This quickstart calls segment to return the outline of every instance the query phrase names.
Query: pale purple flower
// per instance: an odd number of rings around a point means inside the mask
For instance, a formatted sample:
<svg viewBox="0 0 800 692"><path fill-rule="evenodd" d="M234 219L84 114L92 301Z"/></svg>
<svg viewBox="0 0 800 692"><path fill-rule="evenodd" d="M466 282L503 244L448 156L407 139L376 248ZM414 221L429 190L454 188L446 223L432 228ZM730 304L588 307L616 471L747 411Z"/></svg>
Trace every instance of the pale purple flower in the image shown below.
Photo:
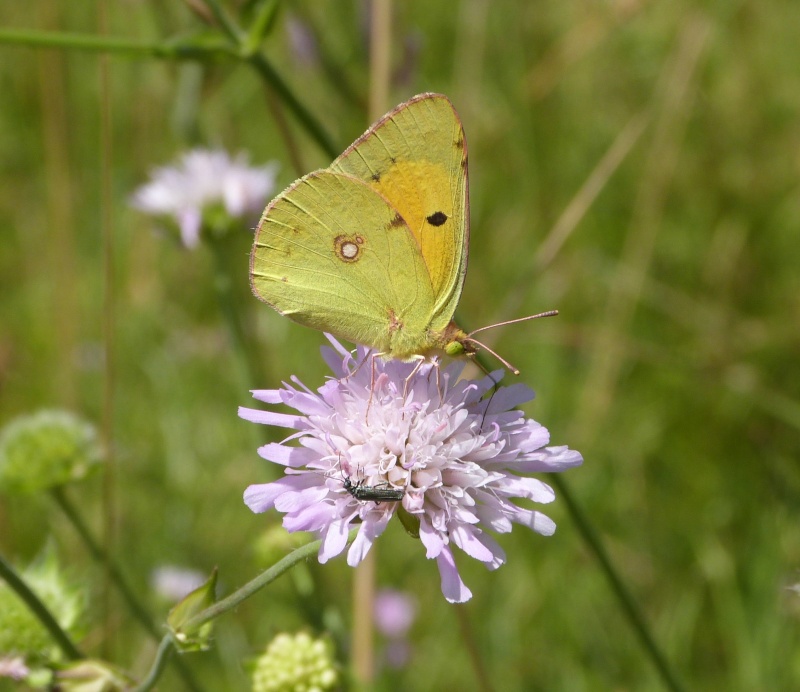
<svg viewBox="0 0 800 692"><path fill-rule="evenodd" d="M183 154L178 165L156 168L151 175L151 181L138 189L131 199L132 206L148 214L171 217L178 225L183 244L188 248L195 248L199 242L204 210L216 205L223 206L229 217L240 217L247 213L261 212L274 189L277 164L273 162L260 167L248 166L246 154L242 153L233 158L223 150L196 149Z"/></svg>
<svg viewBox="0 0 800 692"><path fill-rule="evenodd" d="M0 656L0 678L4 677L16 680L22 680L28 676L31 671L27 666L23 657L8 654Z"/></svg>
<svg viewBox="0 0 800 692"><path fill-rule="evenodd" d="M476 380L458 380L464 362L456 362L444 368L434 361L408 363L376 357L360 346L355 357L331 338L334 348L324 347L323 357L336 375L313 393L295 378L281 389L252 391L255 398L269 404L284 404L297 410L295 415L240 407L239 415L247 421L297 430L281 443L270 443L258 449L261 457L285 467L285 476L274 482L248 486L243 499L253 512L264 512L274 507L285 514L282 525L289 531L315 531L324 539L318 557L324 563L346 549L349 528L360 527L347 555L348 565L357 566L397 511L419 522L419 537L429 559L437 559L443 594L449 602L466 602L472 595L461 579L452 552L453 545L494 570L506 561L504 551L486 530L506 534L516 522L546 536L554 533L555 523L542 513L514 503L520 499L543 503L554 501L554 491L541 480L517 474L562 471L582 463L581 454L564 446L548 447L549 431L513 407L533 398L533 391L521 383L492 391L502 372ZM399 501L377 501L355 497L354 487L398 492Z"/></svg>
<svg viewBox="0 0 800 692"><path fill-rule="evenodd" d="M319 50L316 38L308 23L301 18L293 14L288 14L285 24L290 50L292 55L300 66L306 68L310 68L316 65L319 61Z"/></svg>
<svg viewBox="0 0 800 692"><path fill-rule="evenodd" d="M151 584L156 593L168 600L177 602L206 582L208 577L197 570L170 565L164 565L154 569L151 574Z"/></svg>
<svg viewBox="0 0 800 692"><path fill-rule="evenodd" d="M407 638L408 632L416 617L417 611L417 603L413 596L405 592L392 589L381 589L376 595L374 605L374 621L377 630L388 639L382 653L382 657L387 665L391 668L398 669L405 667L411 658L412 650Z"/></svg>
<svg viewBox="0 0 800 692"><path fill-rule="evenodd" d="M416 617L417 605L415 599L408 593L392 589L382 589L376 594L374 606L374 618L376 627L380 633L389 638L401 638L405 636Z"/></svg>

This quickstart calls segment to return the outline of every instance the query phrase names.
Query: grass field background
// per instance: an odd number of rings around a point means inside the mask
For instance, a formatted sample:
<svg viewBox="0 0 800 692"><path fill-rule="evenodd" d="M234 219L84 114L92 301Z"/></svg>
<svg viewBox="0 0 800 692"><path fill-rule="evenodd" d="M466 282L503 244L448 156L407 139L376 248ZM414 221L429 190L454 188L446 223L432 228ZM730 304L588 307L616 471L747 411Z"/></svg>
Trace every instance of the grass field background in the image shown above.
<svg viewBox="0 0 800 692"><path fill-rule="evenodd" d="M563 477L643 613L675 676L691 690L790 690L800 688L800 596L786 588L800 580L800 112L799 5L776 0L712 2L466 0L442 3L396 2L392 32L394 77L386 109L422 91L448 94L464 122L470 153L471 239L469 271L457 318L467 329L557 307L559 318L493 331L490 344L517 366L538 397L524 410L551 430L553 442L580 449L586 463ZM308 136L282 100L246 62L220 57L203 63L111 54L104 90L99 53L12 46L0 40L0 422L43 408L68 408L113 431L117 524L114 548L132 582L162 620L168 606L150 594L150 571L165 563L219 572L222 590L231 590L266 566L254 547L280 516L251 514L240 498L246 485L275 477L255 451L265 432L237 418L237 405L251 405L248 389L274 387L294 374L316 388L327 373L318 353L324 336L289 322L250 296L246 263L252 236L247 227L226 239L225 256L248 346L257 356L258 381L247 381L234 354L214 290L214 258L205 246L190 252L153 231L153 221L129 207L130 196L152 171L194 145L248 152L252 163L280 161L279 189L332 158ZM500 539L509 563L493 574L468 558L458 564L475 597L464 607L444 602L435 566L397 524L378 542L378 585L412 592L420 606L408 667L380 672L374 689L479 689L454 608L464 609L494 690L659 690L664 688L560 496L547 510L560 527L548 540L519 528ZM262 50L341 151L366 128L369 81L366 2L282 2ZM308 563L320 586L304 596L301 577L283 578L219 621L215 649L186 659L211 690L246 687L241 665L279 631L326 627L347 662L351 571L341 559L324 566ZM0 499L0 549L21 564L33 558L51 537L61 558L98 604L103 576L48 498ZM158 43L174 38L226 41L182 2L120 1L106 4L107 35ZM98 3L36 2L0 6L1 26L98 34ZM113 641L114 661L142 675L155 649L118 606L110 632L95 618L82 647L93 654ZM69 490L98 532L102 522L100 477ZM108 263L104 256L103 219L112 232L113 340L103 333ZM290 24L313 38L314 51L300 53L290 40ZM225 7L244 24L260 3L228 3ZM113 359L113 408L108 409L104 352ZM296 147L296 167L275 114L284 119ZM171 672L162 689L178 689Z"/></svg>

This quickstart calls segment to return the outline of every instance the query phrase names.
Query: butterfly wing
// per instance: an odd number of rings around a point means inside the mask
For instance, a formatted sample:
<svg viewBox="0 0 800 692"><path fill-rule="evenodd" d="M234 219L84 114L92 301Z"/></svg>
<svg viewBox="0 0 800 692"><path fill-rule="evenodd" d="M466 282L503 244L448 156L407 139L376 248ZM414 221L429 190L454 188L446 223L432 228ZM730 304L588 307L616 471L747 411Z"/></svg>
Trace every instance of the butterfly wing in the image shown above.
<svg viewBox="0 0 800 692"><path fill-rule="evenodd" d="M278 196L265 210L257 229L251 260L251 285L255 295L292 320L400 358L423 352L431 346L427 332L427 317L433 309L434 293L419 245L405 221L385 198L363 182L350 176L324 169L303 177Z"/></svg>
<svg viewBox="0 0 800 692"><path fill-rule="evenodd" d="M332 163L329 170L357 177L385 197L404 219L418 243L430 277L434 300L429 320L430 330L442 333L452 318L459 300L467 268L469 221L467 149L462 125L450 101L443 95L428 93L419 95L400 105L375 124Z"/></svg>

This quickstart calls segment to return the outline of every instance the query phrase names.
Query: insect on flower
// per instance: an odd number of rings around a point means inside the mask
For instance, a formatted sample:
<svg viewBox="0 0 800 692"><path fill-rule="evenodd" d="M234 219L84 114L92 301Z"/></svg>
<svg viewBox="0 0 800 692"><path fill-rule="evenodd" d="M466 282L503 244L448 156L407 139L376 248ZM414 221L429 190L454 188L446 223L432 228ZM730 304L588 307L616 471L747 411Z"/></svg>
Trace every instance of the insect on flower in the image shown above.
<svg viewBox="0 0 800 692"><path fill-rule="evenodd" d="M314 531L323 539L318 558L324 563L347 549L348 565L357 566L396 513L408 530L412 521L427 558L436 559L442 579L442 591L449 602L466 602L472 595L460 579L453 553L453 546L495 570L505 562L506 555L491 533L508 533L516 523L548 537L556 525L532 503L550 503L556 497L551 487L531 474L563 471L582 463L581 454L564 446L549 446L550 436L545 428L515 408L534 397L532 391L522 383L495 389L500 372L476 380L458 379L464 364L457 362L442 368L437 361L420 363L373 359L374 370L357 366L372 354L362 346L354 355L329 336L334 348L323 348L323 356L335 374L314 392L295 378L280 389L253 391L254 397L270 405L283 404L294 409L293 413L241 408L238 415L250 421L294 430L283 442L266 444L259 449L260 457L284 467L285 474L278 480L250 485L244 493L245 504L258 513L274 509L284 514L283 525L287 531ZM359 533L348 549L348 533L356 525Z"/></svg>
<svg viewBox="0 0 800 692"><path fill-rule="evenodd" d="M389 485L371 486L365 485L363 480L354 484L348 476L343 481L343 488L356 499L360 501L373 501L377 503L386 502L401 502L405 495L405 489L394 488Z"/></svg>

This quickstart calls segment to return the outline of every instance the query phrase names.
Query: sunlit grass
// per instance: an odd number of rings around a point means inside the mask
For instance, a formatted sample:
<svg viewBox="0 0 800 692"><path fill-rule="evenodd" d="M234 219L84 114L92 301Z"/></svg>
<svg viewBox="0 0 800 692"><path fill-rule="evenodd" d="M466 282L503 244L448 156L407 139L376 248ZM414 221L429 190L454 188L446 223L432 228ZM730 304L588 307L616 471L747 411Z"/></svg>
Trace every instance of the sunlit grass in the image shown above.
<svg viewBox="0 0 800 692"><path fill-rule="evenodd" d="M566 478L644 613L675 673L688 689L796 689L800 682L797 596L784 588L797 581L800 556L798 433L800 426L800 189L800 69L795 45L799 8L774 0L697 8L693 3L532 3L464 1L460 3L397 2L394 104L427 89L449 94L464 120L470 151L472 226L470 265L458 318L469 328L557 307L561 316L493 333L491 345L523 371L521 377L539 396L525 409L552 430L553 442L579 448L587 461ZM191 253L151 232L151 221L129 209L128 198L151 170L197 142L248 151L254 163L281 160L279 186L330 160L285 113L304 170L294 170L261 82L246 66L230 61L201 67L147 59L112 58L113 224L115 243L115 438L119 556L143 594L152 569L164 563L219 570L222 587L230 590L262 569L250 546L275 516L253 516L240 500L244 487L273 473L256 455L252 429L235 414L249 399L215 298L213 259L206 248ZM2 184L0 188L0 422L43 407L66 406L99 423L103 415L103 289L98 56L0 46ZM465 609L495 690L663 689L559 498L548 510L560 527L549 540L519 531L501 538L510 560L496 573L460 560L475 597ZM366 27L359 3L304 3L284 8L266 42L267 54L298 96L342 148L365 129L368 88ZM435 568L396 526L379 543L378 584L413 591L421 605L409 667L380 675L377 689L476 688L454 609L442 600ZM259 652L274 632L324 624L346 642L351 570L340 562L310 566L321 590L310 597L316 622L298 606L289 581L275 583L221 622L217 650L192 662L213 688L241 686L240 660ZM237 304L261 361L263 379L249 388L275 387L294 372L313 387L327 374L317 355L324 337L283 319L251 297L247 283L248 232L228 248ZM41 503L2 500L2 553L27 561L50 535L99 593L102 578L57 512ZM541 245L620 133L640 114L647 125L601 186L552 259L537 265ZM150 41L198 27L183 3L123 3L110 9L110 33ZM81 5L38 2L0 8L2 26L96 32L95 17ZM142 673L153 647L121 612L116 622L117 662ZM292 54L284 27L289 14L309 23L320 44L320 61L305 65ZM99 528L100 484L94 481L72 493ZM95 630L85 647L93 651L109 634Z"/></svg>

